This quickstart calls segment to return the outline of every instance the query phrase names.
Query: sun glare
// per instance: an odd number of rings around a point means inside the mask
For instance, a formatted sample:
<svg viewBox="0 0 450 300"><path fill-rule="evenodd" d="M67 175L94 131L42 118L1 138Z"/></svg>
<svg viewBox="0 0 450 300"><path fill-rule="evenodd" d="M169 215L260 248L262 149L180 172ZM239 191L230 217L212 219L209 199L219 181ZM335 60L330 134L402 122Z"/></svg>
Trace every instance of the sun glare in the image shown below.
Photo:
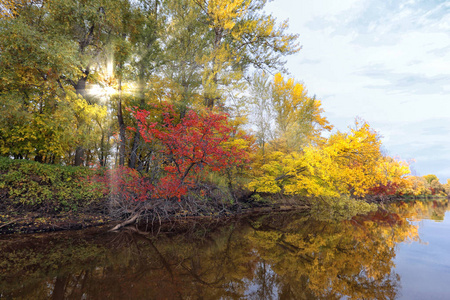
<svg viewBox="0 0 450 300"><path fill-rule="evenodd" d="M110 98L110 97L116 93L117 93L117 90L110 86L103 86L99 84L91 84L88 89L88 93L89 95L98 99L103 103L107 102Z"/></svg>

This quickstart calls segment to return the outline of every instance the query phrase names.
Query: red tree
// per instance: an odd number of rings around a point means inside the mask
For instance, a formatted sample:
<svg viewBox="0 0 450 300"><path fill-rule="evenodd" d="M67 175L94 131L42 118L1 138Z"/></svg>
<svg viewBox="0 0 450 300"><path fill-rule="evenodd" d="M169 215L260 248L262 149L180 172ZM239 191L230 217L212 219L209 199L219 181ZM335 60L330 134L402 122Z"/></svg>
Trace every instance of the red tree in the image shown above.
<svg viewBox="0 0 450 300"><path fill-rule="evenodd" d="M228 122L228 115L209 111L201 113L190 110L181 120L171 105L162 105L163 122L152 122L153 113L146 110L138 110L133 113L138 122L140 131L144 140L149 143L156 141L162 145L163 150L161 150L165 160L163 166L165 174L155 186L153 192L153 196L159 198L179 198L187 193L188 189L195 185L195 177L207 167L213 171L219 171L225 168L244 162L247 157L247 151L232 145L228 143L234 130Z"/></svg>

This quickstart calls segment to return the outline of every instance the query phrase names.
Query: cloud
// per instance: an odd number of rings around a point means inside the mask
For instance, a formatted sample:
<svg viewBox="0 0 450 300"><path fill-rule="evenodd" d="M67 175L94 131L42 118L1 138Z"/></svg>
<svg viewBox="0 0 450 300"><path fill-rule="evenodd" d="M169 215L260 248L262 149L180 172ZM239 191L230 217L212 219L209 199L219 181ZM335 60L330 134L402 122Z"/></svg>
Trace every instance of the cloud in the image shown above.
<svg viewBox="0 0 450 300"><path fill-rule="evenodd" d="M440 57L444 57L450 53L450 46L447 46L445 47L433 49L428 51L428 53L433 55L436 56Z"/></svg>
<svg viewBox="0 0 450 300"><path fill-rule="evenodd" d="M321 62L319 59L302 59L301 62L303 64L309 64L313 65L318 64Z"/></svg>
<svg viewBox="0 0 450 300"><path fill-rule="evenodd" d="M448 87L450 84L450 74L442 74L434 76L427 76L422 74L408 73L398 73L383 67L366 67L361 71L356 74L375 79L384 80L384 84L370 84L363 86L370 89L381 89L386 91L399 92L404 92L425 95L436 94L440 94L444 95L448 94Z"/></svg>
<svg viewBox="0 0 450 300"><path fill-rule="evenodd" d="M437 118L435 119L429 119L418 122L408 122L399 124L385 123L377 123L376 126L385 136L383 139L383 143L389 155L398 156L405 160L414 159L415 163L413 165L418 175L435 174L442 180L450 177L450 143L447 141L450 136L450 123L448 118Z"/></svg>
<svg viewBox="0 0 450 300"><path fill-rule="evenodd" d="M418 158L415 168L421 174L435 173L439 176L450 176L446 163L450 160L450 101L447 97L450 93L450 1L422 0L411 1L403 0L353 0L344 1L326 0L304 1L278 0L272 4L281 19L289 18L291 22L291 31L300 34L300 41L303 47L299 54L288 59L288 67L295 78L304 82L310 94L321 100L328 119L339 130L344 131L353 123L355 116L360 116L382 135L384 146L390 154L399 156L405 159Z"/></svg>
<svg viewBox="0 0 450 300"><path fill-rule="evenodd" d="M344 20L338 28L343 29L356 31L361 34L369 34L375 37L377 33L400 34L404 34L410 31L419 30L423 30L430 31L437 30L441 31L449 28L448 18L450 15L450 2L443 0L438 1L428 0L413 1L405 0L393 0L387 1L371 0L369 1L361 1L358 7L347 10L341 13L335 20Z"/></svg>

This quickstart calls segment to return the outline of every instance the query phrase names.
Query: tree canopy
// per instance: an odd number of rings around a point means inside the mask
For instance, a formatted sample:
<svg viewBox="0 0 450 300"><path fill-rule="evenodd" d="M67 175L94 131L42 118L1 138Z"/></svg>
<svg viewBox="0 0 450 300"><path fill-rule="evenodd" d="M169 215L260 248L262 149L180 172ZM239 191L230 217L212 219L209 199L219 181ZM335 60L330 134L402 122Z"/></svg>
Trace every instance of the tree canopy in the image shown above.
<svg viewBox="0 0 450 300"><path fill-rule="evenodd" d="M203 183L225 185L231 190L238 187L258 193L275 193L305 197L351 197L444 194L446 189L432 174L422 178L409 176L408 164L382 153L380 136L367 122L360 120L346 132L335 131L326 117L320 98L309 94L305 85L289 77L285 57L300 52L299 36L288 32L288 21L279 22L264 11L266 0L76 0L14 1L1 1L0 40L0 102L3 113L0 122L0 155L16 159L25 159L52 164L131 168L137 171L124 172L146 178L152 197L176 199L189 190L198 189Z"/></svg>

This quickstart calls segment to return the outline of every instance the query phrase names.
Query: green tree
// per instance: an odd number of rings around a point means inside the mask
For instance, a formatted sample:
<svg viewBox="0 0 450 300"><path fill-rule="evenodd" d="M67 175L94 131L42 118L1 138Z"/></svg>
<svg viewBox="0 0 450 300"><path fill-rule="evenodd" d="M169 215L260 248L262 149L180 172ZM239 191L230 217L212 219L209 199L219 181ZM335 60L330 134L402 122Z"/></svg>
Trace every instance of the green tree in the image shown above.
<svg viewBox="0 0 450 300"><path fill-rule="evenodd" d="M164 49L164 66L161 71L167 84L164 87L169 87L173 94L171 98L173 103L183 116L188 109L196 106L198 107L202 100L200 96L202 88L202 65L200 62L208 46L208 40L206 37L208 33L208 28L200 18L201 13L199 7L193 4L191 0L181 0L177 1L169 0L164 2L162 10L163 16L168 19L167 25L162 36L162 45Z"/></svg>
<svg viewBox="0 0 450 300"><path fill-rule="evenodd" d="M0 98L5 113L1 121L0 136L0 153L4 155L33 159L39 161L54 162L63 156L73 145L75 139L71 129L77 123L73 116L75 107L81 100L76 97L69 86L60 80L61 76L76 76L77 70L73 67L76 63L76 48L74 44L67 41L64 36L56 35L47 27L45 10L32 4L21 7L16 18L0 20L0 47L2 55L0 57Z"/></svg>
<svg viewBox="0 0 450 300"><path fill-rule="evenodd" d="M53 162L64 158L67 163L81 164L90 160L95 149L91 149L85 154L85 148L93 144L99 131L97 125L106 108L99 107L87 92L86 85L89 77L92 82L99 67L98 59L120 19L120 2L82 1L65 1L53 0L41 3L34 2L24 3L17 12L17 18L1 20L1 38L0 46L2 50L0 73L3 80L0 88L3 105L16 108L7 116L8 124L2 127L2 154L33 159L40 161Z"/></svg>
<svg viewBox="0 0 450 300"><path fill-rule="evenodd" d="M106 67L101 65L101 57L107 54L108 47L116 38L122 34L122 29L127 21L127 15L129 11L130 3L126 0L105 1L97 0L82 1L76 0L52 0L47 3L49 14L49 22L59 34L69 38L74 43L78 46L76 56L78 60L76 66L78 70L78 76L74 77L63 77L61 78L73 86L77 94L91 102L95 100L87 94L87 84L95 82L96 74L100 69ZM74 165L81 165L86 159L86 149L87 139L80 138L75 152ZM80 121L79 132L88 127L87 131L92 131L92 127L96 123L83 123L80 117Z"/></svg>

